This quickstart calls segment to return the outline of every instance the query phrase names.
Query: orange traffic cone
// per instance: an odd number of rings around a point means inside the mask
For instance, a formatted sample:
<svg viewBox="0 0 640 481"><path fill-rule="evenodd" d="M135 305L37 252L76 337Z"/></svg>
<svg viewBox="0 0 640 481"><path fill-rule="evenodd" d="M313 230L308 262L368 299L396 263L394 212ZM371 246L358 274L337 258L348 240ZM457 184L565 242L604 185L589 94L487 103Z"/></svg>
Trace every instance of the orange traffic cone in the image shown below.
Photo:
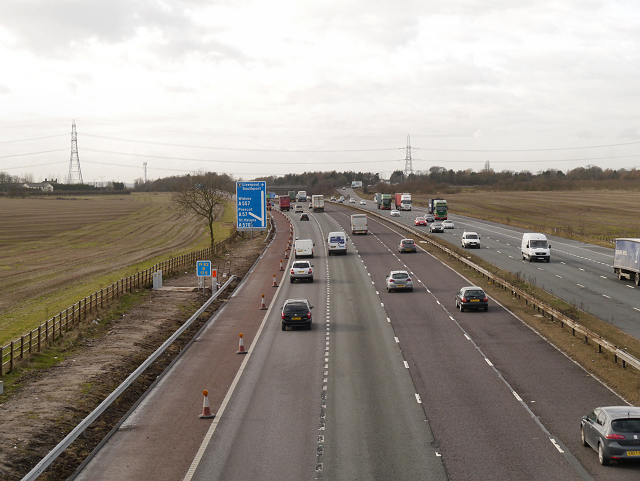
<svg viewBox="0 0 640 481"><path fill-rule="evenodd" d="M283 260L280 260L280 271L283 271L284 270L283 265Z"/></svg>
<svg viewBox="0 0 640 481"><path fill-rule="evenodd" d="M261 305L260 310L265 310L267 309L266 307L265 300L265 296L266 295L262 294Z"/></svg>
<svg viewBox="0 0 640 481"><path fill-rule="evenodd" d="M203 411L202 415L199 416L200 419L210 419L215 417L215 415L211 413L208 397L208 391L204 389L203 393L204 397L203 406Z"/></svg>
<svg viewBox="0 0 640 481"><path fill-rule="evenodd" d="M241 332L239 335L239 349L237 352L237 354L245 354L249 351L246 351L244 345L243 335Z"/></svg>
<svg viewBox="0 0 640 481"><path fill-rule="evenodd" d="M287 259L288 259L288 250L289 249L285 250L284 254L284 258Z"/></svg>
<svg viewBox="0 0 640 481"><path fill-rule="evenodd" d="M272 287L278 287L277 284L276 280L276 276L274 273L273 278L273 282Z"/></svg>

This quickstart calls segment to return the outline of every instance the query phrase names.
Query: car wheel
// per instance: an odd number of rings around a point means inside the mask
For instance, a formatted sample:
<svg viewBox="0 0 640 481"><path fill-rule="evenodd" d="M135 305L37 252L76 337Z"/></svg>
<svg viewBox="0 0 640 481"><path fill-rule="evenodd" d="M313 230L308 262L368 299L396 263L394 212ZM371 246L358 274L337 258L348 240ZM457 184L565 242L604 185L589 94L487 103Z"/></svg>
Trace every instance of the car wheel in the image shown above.
<svg viewBox="0 0 640 481"><path fill-rule="evenodd" d="M290 283L294 283L294 279L292 278L290 278Z"/></svg>
<svg viewBox="0 0 640 481"><path fill-rule="evenodd" d="M602 445L602 443L598 443L598 457L600 464L604 466L609 465L609 460L605 455Z"/></svg>
<svg viewBox="0 0 640 481"><path fill-rule="evenodd" d="M410 287L409 292L413 292L413 288L411 288Z"/></svg>
<svg viewBox="0 0 640 481"><path fill-rule="evenodd" d="M307 327L307 330L312 330L312 323L309 323Z"/></svg>
<svg viewBox="0 0 640 481"><path fill-rule="evenodd" d="M286 330L286 326L283 322L282 324L282 331L285 331Z"/></svg>
<svg viewBox="0 0 640 481"><path fill-rule="evenodd" d="M460 312L464 312L464 307L462 306L462 302L461 304L460 302L459 307Z"/></svg>
<svg viewBox="0 0 640 481"><path fill-rule="evenodd" d="M589 445L586 440L585 436L584 429L585 428L581 427L581 441L583 446L588 447Z"/></svg>
<svg viewBox="0 0 640 481"><path fill-rule="evenodd" d="M310 279L310 282L313 283L313 275Z"/></svg>
<svg viewBox="0 0 640 481"><path fill-rule="evenodd" d="M488 306L485 306L484 310L486 311L484 312L488 312Z"/></svg>

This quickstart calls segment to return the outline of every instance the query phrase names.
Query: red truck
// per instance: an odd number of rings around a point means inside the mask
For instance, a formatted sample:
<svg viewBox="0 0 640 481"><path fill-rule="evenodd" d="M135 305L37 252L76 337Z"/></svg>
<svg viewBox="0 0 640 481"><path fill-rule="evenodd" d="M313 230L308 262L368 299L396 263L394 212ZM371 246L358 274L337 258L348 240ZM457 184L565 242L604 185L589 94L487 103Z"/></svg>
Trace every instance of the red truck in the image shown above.
<svg viewBox="0 0 640 481"><path fill-rule="evenodd" d="M290 197L286 196L280 196L279 199L280 210L283 211L289 211L290 209L290 201L291 203Z"/></svg>

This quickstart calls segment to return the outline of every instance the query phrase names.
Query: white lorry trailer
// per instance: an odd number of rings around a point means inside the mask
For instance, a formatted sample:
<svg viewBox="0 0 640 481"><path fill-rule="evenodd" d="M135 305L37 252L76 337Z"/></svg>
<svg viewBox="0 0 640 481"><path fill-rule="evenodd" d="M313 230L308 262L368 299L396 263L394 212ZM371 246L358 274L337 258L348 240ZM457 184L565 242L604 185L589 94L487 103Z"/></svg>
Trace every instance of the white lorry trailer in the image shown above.
<svg viewBox="0 0 640 481"><path fill-rule="evenodd" d="M313 213L314 212L324 212L324 196L322 195L312 195L312 203L311 201Z"/></svg>
<svg viewBox="0 0 640 481"><path fill-rule="evenodd" d="M351 229L352 235L357 234L368 234L367 218L366 214L355 214L351 216Z"/></svg>
<svg viewBox="0 0 640 481"><path fill-rule="evenodd" d="M636 286L640 286L640 238L617 238L615 241L615 248L613 268L615 273L619 279L625 278L634 281Z"/></svg>

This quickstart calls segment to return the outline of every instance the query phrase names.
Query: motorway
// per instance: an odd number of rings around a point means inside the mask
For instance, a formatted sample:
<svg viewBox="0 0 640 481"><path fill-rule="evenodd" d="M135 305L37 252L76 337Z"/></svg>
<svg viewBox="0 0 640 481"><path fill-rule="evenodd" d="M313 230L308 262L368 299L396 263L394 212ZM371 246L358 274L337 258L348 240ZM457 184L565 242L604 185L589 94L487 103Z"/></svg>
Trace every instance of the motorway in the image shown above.
<svg viewBox="0 0 640 481"><path fill-rule="evenodd" d="M247 355L206 434L189 430L194 412L172 411L171 435L153 441L155 452L167 452L166 458L155 456L136 468L138 474L175 466L170 457L182 440L201 435L200 448L191 450L191 464L184 477L170 479L201 480L257 479L371 480L540 480L636 480L640 475L640 463L600 467L595 451L580 444L579 419L597 406L625 404L622 400L493 300L488 312L457 312L453 292L470 282L421 249L415 254L397 254L397 244L403 234L370 218L370 235L350 236L347 256L326 256L326 233L340 228L348 232L350 209L331 203L325 213L311 214L309 223L292 214L296 237L315 240L314 283L289 283L284 276ZM286 298L308 298L313 306L313 330L281 330L280 308ZM384 276L392 269L408 269L417 288L412 292L386 293ZM89 479L111 479L105 473L123 461L118 456L106 457ZM139 420L158 409L152 394L136 414ZM230 301L213 326L236 314ZM174 368L192 372L184 359ZM210 363L215 366L215 352L209 352ZM204 345L204 338L193 346ZM180 373L168 375L180 379Z"/></svg>
<svg viewBox="0 0 640 481"><path fill-rule="evenodd" d="M448 219L454 221L455 229L446 229L444 234L432 234L460 247L460 239L464 230L477 232L481 237L481 249L470 251L486 261L506 271L519 275L522 279L607 322L640 340L640 291L633 282L625 279L619 280L613 271L613 249L571 240L565 238L547 235L551 248L551 263L523 261L520 252L522 234L529 231L519 228L449 213ZM414 227L414 219L427 213L427 208L415 207L410 211L401 211L401 216L392 219ZM389 211L377 210L373 201L367 201L367 208L389 217ZM351 189L339 190L340 195L348 194L360 200ZM428 227L421 226L416 228L428 232Z"/></svg>

